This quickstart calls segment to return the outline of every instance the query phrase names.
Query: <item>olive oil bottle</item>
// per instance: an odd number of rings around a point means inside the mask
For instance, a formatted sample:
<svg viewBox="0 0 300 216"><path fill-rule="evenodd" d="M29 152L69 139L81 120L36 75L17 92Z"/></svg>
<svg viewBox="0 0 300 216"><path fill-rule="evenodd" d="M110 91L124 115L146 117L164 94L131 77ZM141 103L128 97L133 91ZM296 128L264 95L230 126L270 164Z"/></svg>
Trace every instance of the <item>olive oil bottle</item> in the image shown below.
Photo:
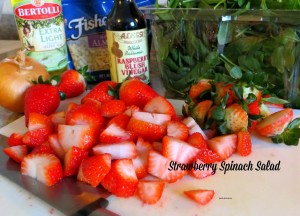
<svg viewBox="0 0 300 216"><path fill-rule="evenodd" d="M111 80L118 82L122 82L125 78L138 78L146 83L150 83L149 62L147 24L143 14L138 8L134 0L115 0L114 5L108 16L106 26L106 33L108 49L110 60L110 68Z"/></svg>
<svg viewBox="0 0 300 216"><path fill-rule="evenodd" d="M11 0L12 5L14 12L20 40L21 42L22 48L26 50L26 55L29 56L43 64L51 75L57 75L66 70L67 68L68 58L66 46L66 39L64 27L64 21L62 13L61 0Z"/></svg>

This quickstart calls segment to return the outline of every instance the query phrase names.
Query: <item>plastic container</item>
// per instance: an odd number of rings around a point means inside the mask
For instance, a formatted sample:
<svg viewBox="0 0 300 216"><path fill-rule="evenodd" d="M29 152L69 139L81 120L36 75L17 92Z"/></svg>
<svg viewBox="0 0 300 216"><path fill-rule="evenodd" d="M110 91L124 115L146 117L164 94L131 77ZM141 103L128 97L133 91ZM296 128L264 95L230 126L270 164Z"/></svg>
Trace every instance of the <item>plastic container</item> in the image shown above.
<svg viewBox="0 0 300 216"><path fill-rule="evenodd" d="M284 99L288 99L292 102L294 107L300 108L300 76L299 72L300 62L300 13L296 10L250 10L198 9L194 8L188 9L178 9L146 7L142 9L146 18L150 20L154 46L156 50L158 64L162 80L166 89L179 97L184 97L192 83L202 78L207 78L222 81L234 81L238 80L253 83L261 87L265 93L271 92Z"/></svg>

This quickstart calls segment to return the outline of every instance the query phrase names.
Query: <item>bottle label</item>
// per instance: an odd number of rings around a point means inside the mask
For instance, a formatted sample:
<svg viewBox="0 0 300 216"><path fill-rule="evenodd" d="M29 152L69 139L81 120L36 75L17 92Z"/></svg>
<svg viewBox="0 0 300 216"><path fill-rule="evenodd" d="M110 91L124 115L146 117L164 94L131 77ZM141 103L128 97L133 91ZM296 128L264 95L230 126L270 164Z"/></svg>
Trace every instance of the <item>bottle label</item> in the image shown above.
<svg viewBox="0 0 300 216"><path fill-rule="evenodd" d="M26 49L26 54L31 57L44 64L48 71L50 72L62 70L67 68L68 60L66 46L66 38L64 28L64 22L62 14L61 0L11 0L15 15L18 30L23 49Z"/></svg>
<svg viewBox="0 0 300 216"><path fill-rule="evenodd" d="M127 78L138 78L144 82L149 84L149 55L148 51L147 28L143 29L128 31L106 31L108 49L110 56L110 62L111 78L113 81L120 82L124 81Z"/></svg>

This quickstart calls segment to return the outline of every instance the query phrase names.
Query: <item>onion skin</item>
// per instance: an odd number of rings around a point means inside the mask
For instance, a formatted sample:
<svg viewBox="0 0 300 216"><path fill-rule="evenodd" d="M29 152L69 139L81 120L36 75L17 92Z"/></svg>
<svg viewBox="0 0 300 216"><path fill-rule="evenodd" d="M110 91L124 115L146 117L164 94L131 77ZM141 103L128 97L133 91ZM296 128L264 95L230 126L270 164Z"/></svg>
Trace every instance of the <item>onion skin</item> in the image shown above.
<svg viewBox="0 0 300 216"><path fill-rule="evenodd" d="M0 62L0 105L9 110L15 112L20 113L24 113L24 99L25 91L32 85L33 85L32 81L37 81L39 76L43 76L43 80L49 79L50 76L46 69L44 65L29 57L25 57L25 65L21 68L19 64L11 61L4 61ZM15 58L11 57L10 60Z"/></svg>

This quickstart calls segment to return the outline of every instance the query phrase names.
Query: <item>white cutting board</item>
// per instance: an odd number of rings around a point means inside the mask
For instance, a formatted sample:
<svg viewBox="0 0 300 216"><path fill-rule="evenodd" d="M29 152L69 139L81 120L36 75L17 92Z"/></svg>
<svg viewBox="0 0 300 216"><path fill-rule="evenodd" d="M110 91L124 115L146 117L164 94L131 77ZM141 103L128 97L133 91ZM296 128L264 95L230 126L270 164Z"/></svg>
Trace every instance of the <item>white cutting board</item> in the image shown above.
<svg viewBox="0 0 300 216"><path fill-rule="evenodd" d="M222 164L218 163L218 169L215 175L200 180L187 176L173 184L166 184L164 192L160 201L154 205L145 205L136 197L126 198L119 198L114 196L110 196L108 209L121 215L127 216L154 215L190 216L205 215L246 215L270 215L274 216L289 215L298 215L300 211L300 146L287 146L280 144L272 144L270 140L252 135L253 151L251 155L247 157L242 157L235 154L225 162L230 163L249 163L249 160L253 165L254 170L258 161L265 163L269 160L274 164L280 162L280 171L229 171L225 174L220 169ZM207 206L201 206L186 198L182 191L194 189L211 189L215 190L215 197ZM23 117L0 129L0 134L8 136L13 132L17 131L22 132L26 131L24 124L24 119ZM174 105L179 114L181 111L182 101L174 100L170 100ZM68 101L64 101L58 110L64 110ZM295 117L300 117L300 110L294 110ZM72 99L73 102L80 102L80 97Z"/></svg>

